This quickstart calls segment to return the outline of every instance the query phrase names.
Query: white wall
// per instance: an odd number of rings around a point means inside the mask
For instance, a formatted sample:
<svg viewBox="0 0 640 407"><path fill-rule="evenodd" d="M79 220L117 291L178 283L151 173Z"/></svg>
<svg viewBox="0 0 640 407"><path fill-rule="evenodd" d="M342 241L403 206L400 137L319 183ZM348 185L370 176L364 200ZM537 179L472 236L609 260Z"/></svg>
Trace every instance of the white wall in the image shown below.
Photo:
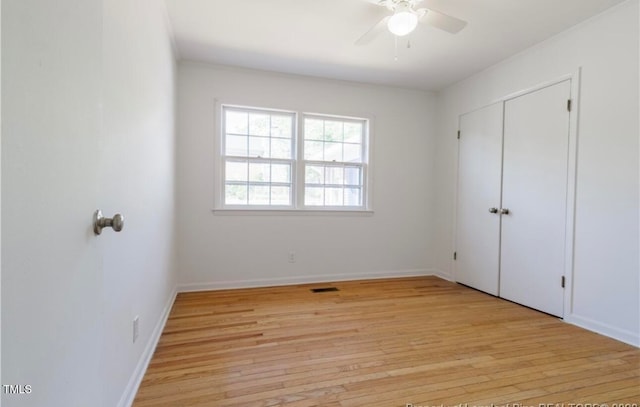
<svg viewBox="0 0 640 407"><path fill-rule="evenodd" d="M437 268L448 274L453 271L451 255L454 249L453 229L457 158L456 132L459 115L487 104L506 95L573 72L582 67L581 95L579 117L577 185L572 309L564 311L566 320L640 346L639 189L639 134L638 113L639 57L638 0L631 0L491 68L440 92L438 99L438 131L436 161L437 175L436 231L439 237L434 248L437 255Z"/></svg>
<svg viewBox="0 0 640 407"><path fill-rule="evenodd" d="M188 289L229 287L428 273L432 260L431 246L433 186L434 97L424 92L214 66L190 62L180 62L178 78L178 258L181 285ZM343 115L374 116L373 129L373 215L223 215L212 212L214 196L214 142L217 135L214 120L215 98L228 103ZM296 252L297 263L287 263L290 249Z"/></svg>
<svg viewBox="0 0 640 407"><path fill-rule="evenodd" d="M104 0L103 5L103 147L100 188L102 196L100 205L106 217L120 211L125 217L124 231L116 235L107 230L101 238L104 250L105 330L104 366L107 382L103 399L105 406L125 406L134 392L156 339L153 335L173 297L176 283L175 270L175 193L174 188L175 160L174 115L175 61L165 16L164 2L155 0ZM139 315L140 336L134 345L132 338L132 320Z"/></svg>

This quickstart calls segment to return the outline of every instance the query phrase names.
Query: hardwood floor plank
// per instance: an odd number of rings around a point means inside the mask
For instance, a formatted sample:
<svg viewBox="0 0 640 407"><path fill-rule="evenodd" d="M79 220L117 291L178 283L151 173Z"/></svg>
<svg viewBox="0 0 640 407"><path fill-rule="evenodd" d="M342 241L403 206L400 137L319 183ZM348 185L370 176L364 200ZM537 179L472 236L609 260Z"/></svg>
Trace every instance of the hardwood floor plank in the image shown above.
<svg viewBox="0 0 640 407"><path fill-rule="evenodd" d="M179 294L134 402L134 407L273 406L304 407L406 407L407 403L426 406L481 405L519 403L536 406L540 403L573 402L640 402L640 349L613 340L564 323L556 318L434 277L420 277L331 283ZM309 290L326 286L338 287L339 291L315 294Z"/></svg>

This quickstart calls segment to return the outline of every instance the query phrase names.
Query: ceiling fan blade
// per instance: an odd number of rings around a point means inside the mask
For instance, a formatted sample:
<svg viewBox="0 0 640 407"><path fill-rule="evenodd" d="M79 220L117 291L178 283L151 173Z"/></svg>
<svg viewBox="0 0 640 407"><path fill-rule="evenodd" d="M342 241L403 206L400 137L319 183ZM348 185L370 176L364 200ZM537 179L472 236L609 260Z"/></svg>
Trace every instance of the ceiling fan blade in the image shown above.
<svg viewBox="0 0 640 407"><path fill-rule="evenodd" d="M368 44L372 41L379 35L386 30L387 23L391 16L387 16L382 19L377 23L358 39L355 41L355 45L360 46Z"/></svg>
<svg viewBox="0 0 640 407"><path fill-rule="evenodd" d="M457 33L463 29L467 24L467 22L432 9L420 9L416 11L422 15L419 22L424 23L453 34Z"/></svg>

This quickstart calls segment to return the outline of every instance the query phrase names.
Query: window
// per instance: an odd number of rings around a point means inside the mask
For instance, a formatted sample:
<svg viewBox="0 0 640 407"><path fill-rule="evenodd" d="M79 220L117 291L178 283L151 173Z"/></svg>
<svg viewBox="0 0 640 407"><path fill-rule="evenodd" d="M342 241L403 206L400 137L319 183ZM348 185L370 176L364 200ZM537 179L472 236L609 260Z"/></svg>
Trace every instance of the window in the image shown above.
<svg viewBox="0 0 640 407"><path fill-rule="evenodd" d="M221 153L222 173L221 207L227 209L253 209L366 210L368 205L366 182L367 178L369 121L364 119L308 114L299 114L295 112L222 105ZM298 132L298 117L302 118Z"/></svg>
<svg viewBox="0 0 640 407"><path fill-rule="evenodd" d="M224 135L223 140L224 206L242 206L291 207L293 203L293 190L292 177L294 165L294 127L295 113L230 107L224 106L223 111L223 121Z"/></svg>
<svg viewBox="0 0 640 407"><path fill-rule="evenodd" d="M304 177L305 181L304 198L304 206L349 207L363 207L364 141L366 120L359 120L331 118L319 116L305 115L303 129L304 137Z"/></svg>

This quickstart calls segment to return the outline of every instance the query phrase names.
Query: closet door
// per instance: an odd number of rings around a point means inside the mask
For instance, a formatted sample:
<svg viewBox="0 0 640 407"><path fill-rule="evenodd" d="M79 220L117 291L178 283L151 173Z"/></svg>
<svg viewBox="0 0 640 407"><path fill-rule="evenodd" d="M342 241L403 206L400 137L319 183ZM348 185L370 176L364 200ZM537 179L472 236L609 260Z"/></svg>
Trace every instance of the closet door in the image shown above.
<svg viewBox="0 0 640 407"><path fill-rule="evenodd" d="M460 129L458 175L455 276L456 281L494 295L498 295L499 266L500 218L496 211L500 206L502 145L503 106L501 102L460 116Z"/></svg>
<svg viewBox="0 0 640 407"><path fill-rule="evenodd" d="M570 97L570 80L509 100L505 102L504 152L502 204L503 211L509 210L502 217L500 296L518 303L558 316L563 317L563 290L561 283L564 270L568 162L569 116L567 102Z"/></svg>

